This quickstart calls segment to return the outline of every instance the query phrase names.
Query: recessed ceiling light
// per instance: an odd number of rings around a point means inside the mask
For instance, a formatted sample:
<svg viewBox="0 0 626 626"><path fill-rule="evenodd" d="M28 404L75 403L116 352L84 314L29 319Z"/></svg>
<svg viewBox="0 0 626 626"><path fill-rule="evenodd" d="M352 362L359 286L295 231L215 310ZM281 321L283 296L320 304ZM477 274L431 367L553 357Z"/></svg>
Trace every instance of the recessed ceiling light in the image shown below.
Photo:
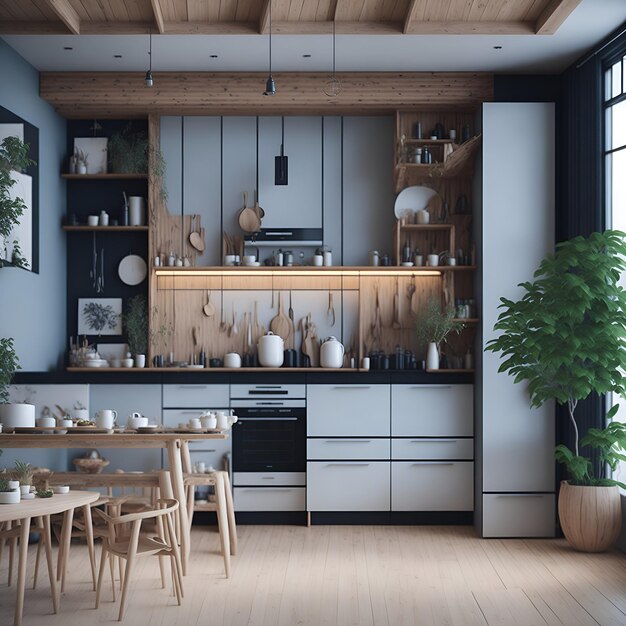
<svg viewBox="0 0 626 626"><path fill-rule="evenodd" d="M305 58L311 58L312 55L310 54L303 54L302 57Z"/></svg>
<svg viewBox="0 0 626 626"><path fill-rule="evenodd" d="M120 54L116 54L112 56L114 56L114 58L118 59L122 58L122 55Z"/></svg>
<svg viewBox="0 0 626 626"><path fill-rule="evenodd" d="M211 54L210 57L212 59L217 59L218 57L218 55L216 54Z"/></svg>
<svg viewBox="0 0 626 626"><path fill-rule="evenodd" d="M72 51L73 49L73 47L68 46L64 46L63 50L64 49L66 51Z"/></svg>
<svg viewBox="0 0 626 626"><path fill-rule="evenodd" d="M494 48L492 49L497 50L501 50L503 47L501 45L497 45L492 47Z"/></svg>

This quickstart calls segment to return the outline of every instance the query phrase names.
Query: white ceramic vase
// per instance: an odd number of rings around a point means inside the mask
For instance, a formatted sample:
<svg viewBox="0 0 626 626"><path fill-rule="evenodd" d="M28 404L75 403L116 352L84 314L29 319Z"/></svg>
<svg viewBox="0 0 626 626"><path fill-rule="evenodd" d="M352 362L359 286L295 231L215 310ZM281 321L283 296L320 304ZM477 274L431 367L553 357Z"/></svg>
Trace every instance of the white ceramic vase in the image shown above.
<svg viewBox="0 0 626 626"><path fill-rule="evenodd" d="M439 354L437 346L435 342L429 342L426 359L426 370L435 370L439 369Z"/></svg>
<svg viewBox="0 0 626 626"><path fill-rule="evenodd" d="M31 404L16 404L9 403L5 404L0 404L0 421L3 425L4 429L19 427L35 427L35 406Z"/></svg>
<svg viewBox="0 0 626 626"><path fill-rule="evenodd" d="M15 490L17 491L0 492L0 504L15 504L19 503L21 498L20 495L20 490Z"/></svg>
<svg viewBox="0 0 626 626"><path fill-rule="evenodd" d="M136 354L135 357L135 367L140 368L144 368L145 364L146 358L144 354Z"/></svg>

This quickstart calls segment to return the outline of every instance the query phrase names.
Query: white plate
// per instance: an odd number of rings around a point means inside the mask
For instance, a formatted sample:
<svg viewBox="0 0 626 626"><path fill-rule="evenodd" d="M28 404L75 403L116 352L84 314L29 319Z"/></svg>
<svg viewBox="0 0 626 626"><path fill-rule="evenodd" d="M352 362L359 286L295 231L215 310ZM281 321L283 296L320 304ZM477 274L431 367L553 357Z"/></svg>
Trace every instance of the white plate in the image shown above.
<svg viewBox="0 0 626 626"><path fill-rule="evenodd" d="M128 255L121 260L118 269L118 273L120 278L125 284L134 286L140 284L147 277L147 266L145 260L141 257L137 255Z"/></svg>
<svg viewBox="0 0 626 626"><path fill-rule="evenodd" d="M428 187L422 186L410 186L401 191L397 196L394 207L394 212L397 219L404 217L412 217L417 211L426 209L431 198L437 195L436 191Z"/></svg>
<svg viewBox="0 0 626 626"><path fill-rule="evenodd" d="M84 363L85 367L95 368L104 367L108 367L108 361L103 359L89 359L91 360L86 360Z"/></svg>

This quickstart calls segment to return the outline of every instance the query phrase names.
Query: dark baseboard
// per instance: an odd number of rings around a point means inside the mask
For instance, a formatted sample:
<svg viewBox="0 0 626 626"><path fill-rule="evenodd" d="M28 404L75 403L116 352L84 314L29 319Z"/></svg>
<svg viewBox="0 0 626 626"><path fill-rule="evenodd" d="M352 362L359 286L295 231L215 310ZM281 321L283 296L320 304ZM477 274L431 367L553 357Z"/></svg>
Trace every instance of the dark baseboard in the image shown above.
<svg viewBox="0 0 626 626"><path fill-rule="evenodd" d="M374 512L311 512L311 525L473 525L473 512L458 512L454 511L432 512L399 512L378 511Z"/></svg>

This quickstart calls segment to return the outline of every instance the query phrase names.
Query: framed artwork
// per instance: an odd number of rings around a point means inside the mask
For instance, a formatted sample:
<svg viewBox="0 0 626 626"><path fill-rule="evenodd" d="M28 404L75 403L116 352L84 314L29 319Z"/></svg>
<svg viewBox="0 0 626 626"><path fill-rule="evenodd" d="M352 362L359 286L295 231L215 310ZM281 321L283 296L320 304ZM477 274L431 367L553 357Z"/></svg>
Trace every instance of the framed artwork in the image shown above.
<svg viewBox="0 0 626 626"><path fill-rule="evenodd" d="M39 158L39 132L37 128L5 108L0 106L0 144L6 137L16 137L28 145L28 157L35 163L21 172L11 171L10 175L15 184L9 188L9 195L11 199L20 198L26 207L18 222L13 228L9 236L4 239L0 237L0 265L14 265L38 273L39 267L39 172L38 164ZM16 258L21 259L14 263Z"/></svg>
<svg viewBox="0 0 626 626"><path fill-rule="evenodd" d="M78 301L78 335L122 335L122 298L80 298Z"/></svg>

